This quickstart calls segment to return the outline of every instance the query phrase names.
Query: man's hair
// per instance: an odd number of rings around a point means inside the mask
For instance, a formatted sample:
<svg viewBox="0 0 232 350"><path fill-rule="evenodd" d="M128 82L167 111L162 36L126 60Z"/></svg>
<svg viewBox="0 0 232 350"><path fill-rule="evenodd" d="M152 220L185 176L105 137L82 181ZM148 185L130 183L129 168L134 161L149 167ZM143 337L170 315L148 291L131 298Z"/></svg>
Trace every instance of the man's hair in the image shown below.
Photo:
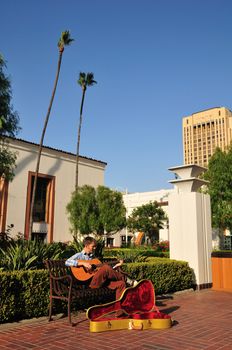
<svg viewBox="0 0 232 350"><path fill-rule="evenodd" d="M89 245L93 243L97 244L96 240L92 237L88 236L89 237L85 237L83 241L84 246L85 246Z"/></svg>

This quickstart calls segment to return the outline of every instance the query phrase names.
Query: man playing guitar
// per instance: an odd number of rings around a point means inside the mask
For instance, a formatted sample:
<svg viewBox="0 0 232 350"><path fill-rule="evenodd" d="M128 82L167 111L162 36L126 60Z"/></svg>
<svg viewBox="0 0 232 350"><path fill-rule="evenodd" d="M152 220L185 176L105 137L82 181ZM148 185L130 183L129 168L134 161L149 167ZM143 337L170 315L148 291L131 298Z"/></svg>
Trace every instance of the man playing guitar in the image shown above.
<svg viewBox="0 0 232 350"><path fill-rule="evenodd" d="M123 291L126 287L125 274L117 270L123 263L123 259L118 263L112 267L106 264L101 264L101 266L94 271L90 262L94 257L94 251L96 247L96 240L92 237L86 237L83 242L84 246L83 250L81 252L77 253L66 260L65 265L72 267L81 268L85 270L83 271L89 272L89 280L88 280L90 288L98 288L104 285L111 289L116 289L116 299L119 299Z"/></svg>

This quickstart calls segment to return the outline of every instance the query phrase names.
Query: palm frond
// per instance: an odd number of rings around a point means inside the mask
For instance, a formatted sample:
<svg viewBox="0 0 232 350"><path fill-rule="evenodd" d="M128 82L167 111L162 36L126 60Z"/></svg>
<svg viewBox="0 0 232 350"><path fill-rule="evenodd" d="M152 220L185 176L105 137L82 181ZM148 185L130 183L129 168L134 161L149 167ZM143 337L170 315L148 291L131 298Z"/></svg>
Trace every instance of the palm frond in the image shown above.
<svg viewBox="0 0 232 350"><path fill-rule="evenodd" d="M92 85L97 84L97 81L94 80L94 73L90 72L88 73L80 72L79 75L78 83L82 88L84 87L86 88L88 86L94 86Z"/></svg>
<svg viewBox="0 0 232 350"><path fill-rule="evenodd" d="M91 86L98 83L97 82L97 81L94 80L94 73L90 72L91 73L87 73L86 81L87 85L87 86Z"/></svg>
<svg viewBox="0 0 232 350"><path fill-rule="evenodd" d="M71 43L75 40L71 38L70 33L68 30L61 32L61 36L58 42L58 46L60 49L65 47L63 46L67 46L71 44Z"/></svg>

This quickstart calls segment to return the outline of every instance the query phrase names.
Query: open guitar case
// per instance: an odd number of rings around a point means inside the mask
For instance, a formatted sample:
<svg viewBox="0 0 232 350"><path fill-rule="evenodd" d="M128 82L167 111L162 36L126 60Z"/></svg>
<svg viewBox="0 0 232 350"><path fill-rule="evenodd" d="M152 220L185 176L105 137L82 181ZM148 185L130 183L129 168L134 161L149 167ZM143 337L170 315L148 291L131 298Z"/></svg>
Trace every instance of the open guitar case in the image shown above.
<svg viewBox="0 0 232 350"><path fill-rule="evenodd" d="M157 329L166 329L171 327L172 323L171 317L159 311L159 310L155 304L155 294L153 285L150 280L140 280L136 286L126 288L119 299L115 301L106 304L93 306L88 309L86 313L87 318L90 320L90 332L100 332L112 330L121 330L125 329L134 330ZM121 311L123 315L122 317L116 317L116 312L118 312Z"/></svg>

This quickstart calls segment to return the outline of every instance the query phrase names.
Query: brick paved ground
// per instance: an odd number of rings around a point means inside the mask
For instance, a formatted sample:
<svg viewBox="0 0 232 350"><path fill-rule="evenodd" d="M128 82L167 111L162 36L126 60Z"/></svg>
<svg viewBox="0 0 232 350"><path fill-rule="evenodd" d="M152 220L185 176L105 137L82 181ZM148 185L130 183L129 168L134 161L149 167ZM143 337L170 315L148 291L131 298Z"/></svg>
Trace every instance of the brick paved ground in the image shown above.
<svg viewBox="0 0 232 350"><path fill-rule="evenodd" d="M223 350L232 350L232 293L220 292L209 290L199 292L192 292L173 296L171 299L159 299L157 303L160 309L172 315L172 319L176 320L175 324L171 329L165 330L147 330L141 331L131 330L115 331L100 333L90 333L88 321L85 318L85 314L80 314L76 320L79 323L74 327L69 326L66 318L61 319L48 323L46 319L32 320L16 324L0 325L0 350L23 350L27 349L40 350L75 350L81 349L88 350L94 349L105 350L115 349L122 350L130 349L137 350L186 350L201 349L214 350L218 349Z"/></svg>

